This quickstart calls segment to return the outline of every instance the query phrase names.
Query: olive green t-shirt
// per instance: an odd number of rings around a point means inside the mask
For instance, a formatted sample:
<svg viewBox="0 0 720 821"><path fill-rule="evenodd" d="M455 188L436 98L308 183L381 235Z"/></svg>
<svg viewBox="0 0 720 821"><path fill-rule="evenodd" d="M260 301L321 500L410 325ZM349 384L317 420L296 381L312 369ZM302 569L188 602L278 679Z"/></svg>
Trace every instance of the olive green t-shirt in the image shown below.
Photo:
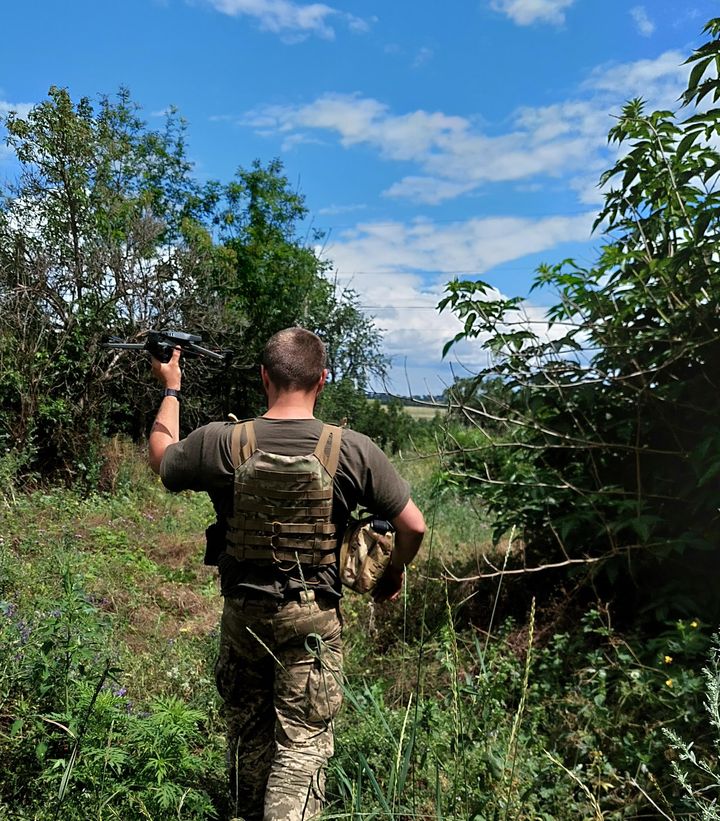
<svg viewBox="0 0 720 821"><path fill-rule="evenodd" d="M352 511L360 507L381 518L391 520L401 512L409 499L409 485L400 476L385 454L366 436L346 428L342 432L340 459L334 479L333 509L332 518L340 538ZM220 527L224 527L226 517L232 512L234 471L231 452L231 440L234 422L214 422L199 428L178 443L168 447L162 460L160 474L164 485L171 491L191 490L207 492L212 500ZM219 560L222 593L229 596L254 591L283 598L307 582L275 566L241 562L223 552ZM324 423L316 419L270 419L261 417L254 420L257 448L266 452L289 456L310 454L314 451ZM338 597L341 591L335 564L319 569L315 583L316 589Z"/></svg>

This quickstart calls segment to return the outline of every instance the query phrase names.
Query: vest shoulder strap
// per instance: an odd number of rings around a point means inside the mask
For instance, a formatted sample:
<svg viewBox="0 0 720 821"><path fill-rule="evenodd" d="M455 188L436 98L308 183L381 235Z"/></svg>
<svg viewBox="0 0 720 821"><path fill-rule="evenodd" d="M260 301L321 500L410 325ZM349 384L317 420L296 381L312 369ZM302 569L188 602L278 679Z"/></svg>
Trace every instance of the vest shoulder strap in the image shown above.
<svg viewBox="0 0 720 821"><path fill-rule="evenodd" d="M315 456L325 468L330 476L334 477L338 467L342 437L342 431L340 427L324 424L321 434L314 452Z"/></svg>
<svg viewBox="0 0 720 821"><path fill-rule="evenodd" d="M231 445L231 455L233 467L235 470L242 464L246 462L255 451L257 447L253 421L242 422L235 424L232 432Z"/></svg>
<svg viewBox="0 0 720 821"><path fill-rule="evenodd" d="M333 478L338 468L342 438L342 431L340 427L324 424L314 454L327 471ZM235 469L246 462L257 449L257 445L253 421L235 424L232 432L231 445L231 456L233 465Z"/></svg>

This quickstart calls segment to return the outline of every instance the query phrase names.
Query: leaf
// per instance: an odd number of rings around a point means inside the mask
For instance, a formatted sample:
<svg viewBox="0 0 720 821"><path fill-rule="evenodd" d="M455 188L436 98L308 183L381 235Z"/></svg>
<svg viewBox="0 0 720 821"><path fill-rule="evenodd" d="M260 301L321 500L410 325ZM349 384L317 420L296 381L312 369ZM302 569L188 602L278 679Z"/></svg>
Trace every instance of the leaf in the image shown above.
<svg viewBox="0 0 720 821"><path fill-rule="evenodd" d="M388 813L388 817L392 817L392 811L388 802L375 776L375 775L366 758L361 751L359 754L359 759L363 769L367 774L369 778L373 792L376 798L381 805L384 811Z"/></svg>
<svg viewBox="0 0 720 821"><path fill-rule="evenodd" d="M713 463L703 474L698 481L698 486L702 486L706 484L709 480L717 476L720 472L720 461Z"/></svg>
<svg viewBox="0 0 720 821"><path fill-rule="evenodd" d="M688 81L688 90L697 88L706 70L713 60L713 56L709 56L696 62L691 71Z"/></svg>
<svg viewBox="0 0 720 821"><path fill-rule="evenodd" d="M700 131L691 131L681 140L676 149L676 156L679 161L684 156L696 140L699 135Z"/></svg>
<svg viewBox="0 0 720 821"><path fill-rule="evenodd" d="M65 765L64 772L60 784L58 792L58 799L61 804L66 794L68 785L76 763L79 751L79 743L77 740L73 747L69 761Z"/></svg>
<svg viewBox="0 0 720 821"><path fill-rule="evenodd" d="M412 724L411 730L404 753L401 767L398 773L397 780L397 792L400 793L403 791L407 778L410 767L413 751L415 746L416 724Z"/></svg>
<svg viewBox="0 0 720 821"><path fill-rule="evenodd" d="M455 344L466 336L465 332L460 332L455 335L455 337L446 343L443 348L442 353L442 358L444 358L448 352Z"/></svg>
<svg viewBox="0 0 720 821"><path fill-rule="evenodd" d="M705 233L710 223L715 215L711 209L707 208L698 214L695 220L694 231L695 240L698 242L705 238Z"/></svg>

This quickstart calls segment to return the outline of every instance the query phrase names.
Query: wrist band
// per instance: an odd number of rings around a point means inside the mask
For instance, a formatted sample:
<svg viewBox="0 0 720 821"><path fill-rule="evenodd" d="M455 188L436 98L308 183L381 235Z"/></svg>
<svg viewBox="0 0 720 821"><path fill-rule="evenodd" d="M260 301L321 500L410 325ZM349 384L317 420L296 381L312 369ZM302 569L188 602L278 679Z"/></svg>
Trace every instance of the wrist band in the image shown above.
<svg viewBox="0 0 720 821"><path fill-rule="evenodd" d="M170 396L175 397L180 403L181 399L181 391L174 389L166 388L163 392L163 398Z"/></svg>

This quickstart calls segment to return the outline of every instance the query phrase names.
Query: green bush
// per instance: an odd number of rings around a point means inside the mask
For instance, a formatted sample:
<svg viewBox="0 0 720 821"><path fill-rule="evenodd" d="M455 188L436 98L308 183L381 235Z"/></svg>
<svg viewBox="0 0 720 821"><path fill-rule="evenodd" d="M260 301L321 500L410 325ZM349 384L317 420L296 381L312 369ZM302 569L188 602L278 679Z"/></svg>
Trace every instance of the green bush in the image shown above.
<svg viewBox="0 0 720 821"><path fill-rule="evenodd" d="M616 164L600 178L608 191L595 225L603 232L598 260L586 269L571 260L539 268L534 285L556 295L544 318L552 332L539 332L524 319L521 298L493 299L486 282L452 281L440 306L452 309L465 325L455 339L482 337L492 365L481 375L486 394L466 393L467 416L489 435L474 449L464 448L452 467L485 503L498 536L514 526L525 543L524 560L534 568L550 565L585 566L595 588L659 619L701 611L720 616L720 601L705 581L717 575L720 528L716 482L720 473L720 399L715 383L720 357L717 317L720 306L720 268L717 263L720 211L718 183L720 119L720 78L716 57L720 43L719 17L704 27L709 39L688 58L691 70L681 110L647 112L642 99L628 101L608 137L621 150Z"/></svg>

